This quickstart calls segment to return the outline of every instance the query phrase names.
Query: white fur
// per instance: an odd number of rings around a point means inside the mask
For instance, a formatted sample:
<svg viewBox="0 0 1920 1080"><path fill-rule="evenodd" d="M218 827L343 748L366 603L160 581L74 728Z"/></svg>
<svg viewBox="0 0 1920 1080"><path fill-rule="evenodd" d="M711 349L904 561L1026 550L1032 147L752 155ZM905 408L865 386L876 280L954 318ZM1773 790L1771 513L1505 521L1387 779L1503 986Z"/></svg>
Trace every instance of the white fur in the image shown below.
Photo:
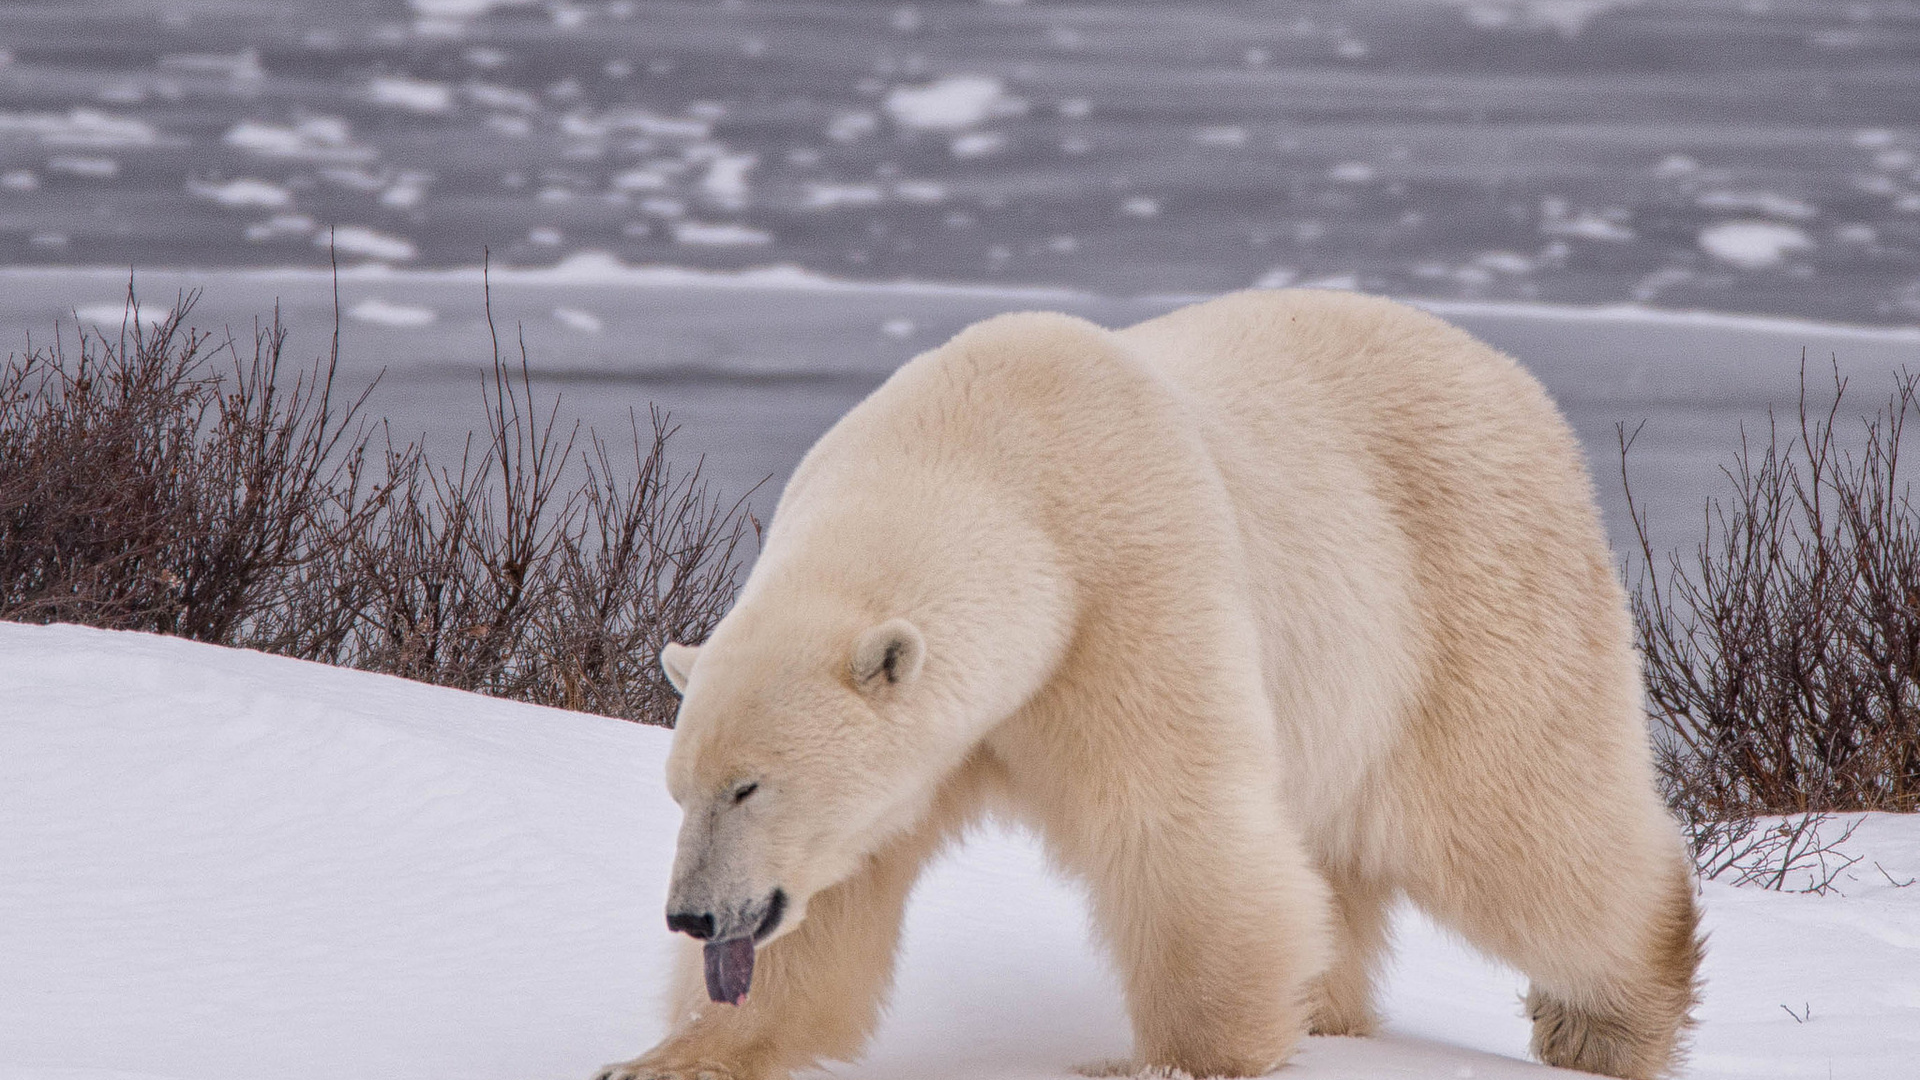
<svg viewBox="0 0 1920 1080"><path fill-rule="evenodd" d="M1206 1075L1259 1075L1283 1062L1303 1032L1367 1033L1386 902L1399 893L1534 979L1535 1051L1552 1063L1640 1078L1670 1069L1693 997L1695 915L1678 838L1653 791L1629 624L1576 442L1538 384L1510 360L1429 315L1377 299L1315 291L1231 295L1114 333L1060 314L991 318L910 363L820 439L789 483L739 601L698 654L669 647L661 659L684 694L668 786L687 813L673 895L740 909L776 886L793 905L743 1007L707 1005L690 951L667 1041L608 1077L765 1077L860 1050L884 996L905 895L924 860L978 814L997 807L1036 826L1061 866L1085 879L1129 996L1139 1066Z"/></svg>

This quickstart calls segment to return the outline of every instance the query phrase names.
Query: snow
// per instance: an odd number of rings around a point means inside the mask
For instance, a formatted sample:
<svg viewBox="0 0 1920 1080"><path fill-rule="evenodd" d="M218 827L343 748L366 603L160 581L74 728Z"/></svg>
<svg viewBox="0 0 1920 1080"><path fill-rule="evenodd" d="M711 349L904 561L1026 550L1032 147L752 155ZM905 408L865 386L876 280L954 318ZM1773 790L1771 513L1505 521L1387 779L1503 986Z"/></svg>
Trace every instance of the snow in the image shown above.
<svg viewBox="0 0 1920 1080"><path fill-rule="evenodd" d="M1763 269L1779 265L1790 253L1813 249L1813 243L1802 228L1777 222L1744 220L1718 223L1703 229L1699 235L1699 244L1708 254L1739 269L1748 270Z"/></svg>
<svg viewBox="0 0 1920 1080"><path fill-rule="evenodd" d="M670 941L659 919L678 816L660 781L669 732L268 656L139 634L0 623L0 956L0 1080L313 1080L379 1076L578 1077L652 1043ZM1116 980L1092 943L1079 888L1052 876L1031 837L987 828L929 870L911 904L893 1006L864 1062L831 1070L841 1080L1068 1080L1075 1065L1126 1055L1128 1034ZM1852 842L1863 859L1834 896L1785 895L1707 884L1708 984L1689 1077L1884 1079L1920 1075L1920 888L1893 885L1920 872L1920 818L1869 814ZM1389 1029L1377 1039L1308 1039L1287 1074L1308 1080L1408 1077L1574 1077L1524 1062L1517 975L1468 954L1424 919L1403 913L1382 1003Z"/></svg>

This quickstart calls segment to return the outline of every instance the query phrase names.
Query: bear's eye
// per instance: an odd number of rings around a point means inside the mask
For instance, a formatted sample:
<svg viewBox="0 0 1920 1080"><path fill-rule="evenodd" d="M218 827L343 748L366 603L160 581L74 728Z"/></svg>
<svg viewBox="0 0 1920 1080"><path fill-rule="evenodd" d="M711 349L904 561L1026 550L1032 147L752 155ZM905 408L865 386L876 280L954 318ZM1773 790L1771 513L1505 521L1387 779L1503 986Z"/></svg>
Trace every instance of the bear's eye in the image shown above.
<svg viewBox="0 0 1920 1080"><path fill-rule="evenodd" d="M734 790L732 797L734 804L740 804L756 792L759 786L757 782L750 782L740 786Z"/></svg>

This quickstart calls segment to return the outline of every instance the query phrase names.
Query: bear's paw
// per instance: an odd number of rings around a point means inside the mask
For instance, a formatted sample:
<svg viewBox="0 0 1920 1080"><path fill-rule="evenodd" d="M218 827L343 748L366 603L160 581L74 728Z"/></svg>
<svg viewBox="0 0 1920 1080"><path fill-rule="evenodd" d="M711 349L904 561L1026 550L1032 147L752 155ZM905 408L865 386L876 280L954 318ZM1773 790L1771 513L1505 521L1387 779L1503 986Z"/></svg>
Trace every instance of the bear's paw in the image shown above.
<svg viewBox="0 0 1920 1080"><path fill-rule="evenodd" d="M594 1080L743 1080L742 1076L726 1066L708 1062L694 1062L679 1064L669 1064L643 1058L607 1066L596 1074Z"/></svg>

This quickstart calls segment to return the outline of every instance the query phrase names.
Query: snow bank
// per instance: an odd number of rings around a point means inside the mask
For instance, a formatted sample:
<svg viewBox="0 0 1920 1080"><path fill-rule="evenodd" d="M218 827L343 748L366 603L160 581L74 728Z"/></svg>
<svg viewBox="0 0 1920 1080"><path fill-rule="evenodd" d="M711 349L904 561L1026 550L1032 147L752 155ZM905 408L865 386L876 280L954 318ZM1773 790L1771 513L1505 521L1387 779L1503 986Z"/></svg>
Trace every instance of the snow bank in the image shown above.
<svg viewBox="0 0 1920 1080"><path fill-rule="evenodd" d="M660 914L678 815L659 782L669 733L611 720L508 703L384 677L146 635L0 624L0 1034L0 1080L193 1080L578 1077L651 1044L669 945ZM840 1078L1068 1080L1072 1065L1126 1054L1125 1017L1113 978L1090 943L1078 891L1051 876L1029 838L990 829L938 864L915 894L893 1009L867 1061L832 1071ZM1920 1054L1920 887L1895 889L1870 862L1901 879L1920 872L1920 820L1875 816L1857 834L1864 862L1836 897L1785 896L1709 886L1709 988L1691 1077L1911 1077ZM1398 1077L1573 1077L1524 1062L1517 976L1464 953L1423 919L1405 916L1384 999L1390 1031L1376 1040L1310 1039L1289 1074L1304 1079Z"/></svg>

